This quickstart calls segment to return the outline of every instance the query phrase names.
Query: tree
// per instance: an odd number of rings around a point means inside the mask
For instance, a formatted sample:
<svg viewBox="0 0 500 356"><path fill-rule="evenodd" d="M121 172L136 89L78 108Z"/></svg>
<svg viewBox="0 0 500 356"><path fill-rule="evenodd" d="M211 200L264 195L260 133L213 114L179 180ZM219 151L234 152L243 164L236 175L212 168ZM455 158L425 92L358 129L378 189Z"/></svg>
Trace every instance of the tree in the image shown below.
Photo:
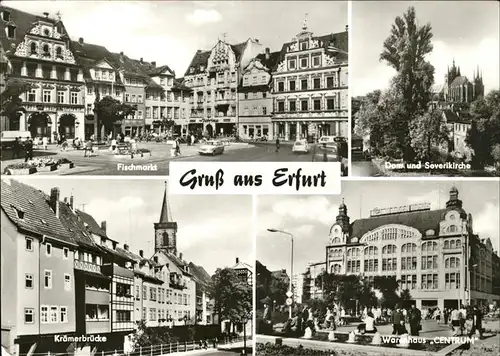
<svg viewBox="0 0 500 356"><path fill-rule="evenodd" d="M178 339L170 334L168 327L163 326L161 327L147 327L145 319L137 322L137 328L135 333L133 337L134 345L134 349L138 349L140 347L146 347L154 345L167 344L173 342L178 341Z"/></svg>
<svg viewBox="0 0 500 356"><path fill-rule="evenodd" d="M345 307L352 299L358 299L361 293L362 287L359 277L354 275L338 275L325 272L316 278L316 284L322 286L322 288L324 299L327 305L333 305L335 302Z"/></svg>
<svg viewBox="0 0 500 356"><path fill-rule="evenodd" d="M94 111L97 115L99 126L103 126L106 132L111 131L116 122L117 122L132 114L136 111L135 107L122 103L115 99L110 96L107 96L99 100L97 97L94 106ZM100 137L101 127L98 127L98 140Z"/></svg>
<svg viewBox="0 0 500 356"><path fill-rule="evenodd" d="M2 109L0 114L9 118L10 119L14 118L18 118L25 110L22 106L23 102L20 96L33 88L33 84L24 80L16 78L9 78L6 83L4 91L0 93L0 105Z"/></svg>
<svg viewBox="0 0 500 356"><path fill-rule="evenodd" d="M360 305L362 308L367 307L373 307L377 305L378 304L378 300L373 289L371 285L365 281L362 285L359 296L359 301Z"/></svg>
<svg viewBox="0 0 500 356"><path fill-rule="evenodd" d="M419 115L415 119L410 122L409 130L410 138L410 143L416 154L416 157L420 159L426 159L430 161L432 148L449 142L449 131L444 120L442 110L431 110Z"/></svg>
<svg viewBox="0 0 500 356"><path fill-rule="evenodd" d="M284 305L286 300L286 294L289 289L289 282L282 278L278 278L273 274L271 278L269 289L269 296L272 300L276 302L276 305Z"/></svg>
<svg viewBox="0 0 500 356"><path fill-rule="evenodd" d="M212 277L210 297L214 299L215 305L215 309L219 316L220 320L229 320L232 322L240 322L250 314L253 308L252 299L252 286L240 279L234 270L227 268L222 269L218 269Z"/></svg>
<svg viewBox="0 0 500 356"><path fill-rule="evenodd" d="M383 44L383 50L379 58L397 71L391 86L398 94L401 105L398 116L390 115L398 119L396 129L400 134L395 136L397 146L403 153L403 158L407 160L413 159L408 135L410 121L426 110L431 97L430 90L434 80L434 67L426 60L426 56L432 51L433 47L431 42L432 36L430 23L419 27L414 7L410 7L402 17L398 16L391 28L390 34Z"/></svg>
<svg viewBox="0 0 500 356"><path fill-rule="evenodd" d="M382 307L394 309L394 307L400 302L400 298L396 292L399 287L398 281L395 276L374 276L374 287L381 291L382 295L381 303Z"/></svg>
<svg viewBox="0 0 500 356"><path fill-rule="evenodd" d="M467 133L465 141L468 146L474 151L473 164L476 168L483 168L486 164L495 164L495 159L493 155L493 149L495 145L500 144L500 130L497 128L500 127L500 90L493 90L484 98L480 98L472 103L470 113L472 118L471 127Z"/></svg>

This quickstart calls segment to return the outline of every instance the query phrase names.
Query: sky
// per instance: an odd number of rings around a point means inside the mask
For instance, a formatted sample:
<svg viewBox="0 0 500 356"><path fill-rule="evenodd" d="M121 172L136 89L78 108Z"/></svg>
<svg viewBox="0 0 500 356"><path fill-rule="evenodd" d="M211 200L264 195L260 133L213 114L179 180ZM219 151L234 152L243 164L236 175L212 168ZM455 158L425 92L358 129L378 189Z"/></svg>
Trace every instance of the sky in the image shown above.
<svg viewBox="0 0 500 356"><path fill-rule="evenodd" d="M166 64L176 71L177 77L182 77L197 49L208 50L214 46L219 38L223 39L225 32L227 41L234 44L243 42L250 38L255 38L272 51L281 50L282 44L290 41L300 30L307 12L309 29L317 35L323 35L334 32L343 32L347 23L347 2L339 1L328 2L300 1L293 2L283 1L270 2L266 1L110 1L22 1L4 1L4 4L24 11L41 15L47 11L53 18L58 11L62 14L62 20L70 36L75 40L81 37L85 42L106 46L110 51L118 53L123 51L125 55L137 59L143 58L147 62L156 61L158 65Z"/></svg>
<svg viewBox="0 0 500 356"><path fill-rule="evenodd" d="M406 181L398 181L396 185L393 181L372 180L368 181L342 181L342 196L258 196L257 207L257 259L271 271L283 269L290 275L290 264L291 244L289 236L278 233L267 232L267 228L283 230L294 235L294 274L303 273L309 263L324 262L329 231L338 213L338 207L344 197L351 223L356 219L369 217L369 211L377 207L382 208L429 202L432 209L445 208L445 204L449 197L449 191L454 184L458 190L465 211L472 214L474 232L482 238L490 238L495 249L499 251L499 231L500 221L499 198L500 194L498 181Z"/></svg>
<svg viewBox="0 0 500 356"><path fill-rule="evenodd" d="M171 195L169 199L172 217L178 224L177 244L178 252L183 252L183 259L202 266L211 275L219 268L235 266L237 256L242 262L251 264L255 257L253 250L253 210L251 196L187 196ZM19 180L44 191L49 194L52 187L59 187L61 200L73 194L75 207L93 216L97 222L107 221L107 233L110 238L118 241L122 248L124 243L129 244L131 251L137 254L142 249L147 257L154 254L154 223L159 221L165 186L164 180L124 179L104 179L100 176L99 179L39 179Z"/></svg>
<svg viewBox="0 0 500 356"><path fill-rule="evenodd" d="M402 15L410 5L414 6L419 24L431 23L433 36L432 41L434 48L428 59L435 68L435 84L443 84L448 65L451 66L454 59L461 69L461 74L471 78L478 65L482 71L486 92L499 88L499 56L500 50L499 25L499 3L495 1L401 1L352 1L352 23L349 27L351 39L351 52L349 73L351 77L351 96L364 95L373 90L387 88L395 71L379 59L384 40L388 37L395 18Z"/></svg>

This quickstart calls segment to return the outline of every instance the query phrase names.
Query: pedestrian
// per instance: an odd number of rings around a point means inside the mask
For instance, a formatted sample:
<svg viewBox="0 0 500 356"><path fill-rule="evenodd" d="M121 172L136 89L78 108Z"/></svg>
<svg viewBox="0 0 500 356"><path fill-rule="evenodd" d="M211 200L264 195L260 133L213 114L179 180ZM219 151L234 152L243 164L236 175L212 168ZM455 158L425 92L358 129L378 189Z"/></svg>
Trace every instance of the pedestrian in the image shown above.
<svg viewBox="0 0 500 356"><path fill-rule="evenodd" d="M410 335L413 336L419 336L419 332L421 329L421 313L419 309L413 304L412 304L411 308L408 313L408 318L410 326Z"/></svg>
<svg viewBox="0 0 500 356"><path fill-rule="evenodd" d="M473 326L471 332L469 336L473 336L475 333L479 333L479 338L483 340L483 333L482 322L483 316L481 311L477 306L473 306Z"/></svg>
<svg viewBox="0 0 500 356"><path fill-rule="evenodd" d="M113 139L112 138L110 147L112 152L114 153L116 151L117 147L117 142L118 140L117 139Z"/></svg>
<svg viewBox="0 0 500 356"><path fill-rule="evenodd" d="M460 335L462 335L464 334L465 326L465 321L467 318L467 310L464 306L463 303L460 307L459 312Z"/></svg>
<svg viewBox="0 0 500 356"><path fill-rule="evenodd" d="M49 141L47 136L43 136L42 141L43 149L46 150L47 150L48 146L48 141Z"/></svg>
<svg viewBox="0 0 500 356"><path fill-rule="evenodd" d="M404 317L399 307L396 307L394 311L391 316L391 321L393 325L393 335L399 335L403 334L404 326Z"/></svg>
<svg viewBox="0 0 500 356"><path fill-rule="evenodd" d="M13 145L13 154L12 159L17 158L21 158L20 155L22 148L21 138L20 137L16 137L14 142Z"/></svg>
<svg viewBox="0 0 500 356"><path fill-rule="evenodd" d="M27 162L29 160L33 160L33 140L30 138L28 136L24 146L25 152L25 162Z"/></svg>
<svg viewBox="0 0 500 356"><path fill-rule="evenodd" d="M453 336L457 336L457 334L460 329L460 311L455 306L451 312L450 316L452 329L453 331Z"/></svg>
<svg viewBox="0 0 500 356"><path fill-rule="evenodd" d="M178 138L175 140L176 144L176 156L181 155L180 146L180 139Z"/></svg>
<svg viewBox="0 0 500 356"><path fill-rule="evenodd" d="M93 144L92 140L88 140L85 144L84 151L84 157L91 157L93 149ZM87 154L88 152L88 156Z"/></svg>
<svg viewBox="0 0 500 356"><path fill-rule="evenodd" d="M277 137L276 142L276 151L278 154L280 147L280 142L279 137Z"/></svg>
<svg viewBox="0 0 500 356"><path fill-rule="evenodd" d="M194 145L195 143L195 138L193 134L192 133L190 137L191 139L191 145Z"/></svg>
<svg viewBox="0 0 500 356"><path fill-rule="evenodd" d="M264 323L263 328L264 334L267 334L272 333L273 329L272 324L272 318L271 305L272 301L271 298L267 297L263 299L260 301L264 304L263 323Z"/></svg>

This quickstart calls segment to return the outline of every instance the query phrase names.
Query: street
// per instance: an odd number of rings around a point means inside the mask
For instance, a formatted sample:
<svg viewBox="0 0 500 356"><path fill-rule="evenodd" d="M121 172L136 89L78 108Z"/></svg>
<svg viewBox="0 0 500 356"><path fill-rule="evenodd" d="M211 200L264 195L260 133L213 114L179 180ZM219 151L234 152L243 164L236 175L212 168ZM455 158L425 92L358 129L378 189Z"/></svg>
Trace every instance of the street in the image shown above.
<svg viewBox="0 0 500 356"><path fill-rule="evenodd" d="M311 154L292 154L292 146L282 145L278 153L273 144L238 144L227 146L223 154L214 156L200 156L197 152L199 145L191 146L181 145L181 155L177 157L170 156L170 144L148 142L139 144L139 147L151 150L151 156L146 155L142 158L115 157L108 151L99 151L95 156L85 159L83 151L60 151L56 146L51 146L47 151L35 150L35 157L48 156L56 158L67 158L75 164L75 168L65 171L59 171L36 173L36 175L169 175L169 162L173 160L200 162L212 161L229 162L274 162L310 162L312 158ZM118 164L128 165L132 164L139 165L156 165L156 170L133 171L119 170ZM24 162L24 159L6 160L2 158L2 173L6 166L15 163ZM11 152L4 152L4 156L10 158Z"/></svg>

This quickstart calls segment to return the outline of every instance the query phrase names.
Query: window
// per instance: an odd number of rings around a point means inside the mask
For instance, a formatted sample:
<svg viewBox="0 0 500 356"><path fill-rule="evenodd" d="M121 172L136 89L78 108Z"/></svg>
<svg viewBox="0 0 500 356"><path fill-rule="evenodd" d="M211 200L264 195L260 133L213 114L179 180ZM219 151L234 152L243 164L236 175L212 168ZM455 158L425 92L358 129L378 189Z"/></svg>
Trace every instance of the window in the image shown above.
<svg viewBox="0 0 500 356"><path fill-rule="evenodd" d="M24 308L24 322L27 324L33 324L34 322L34 309L32 308Z"/></svg>
<svg viewBox="0 0 500 356"><path fill-rule="evenodd" d="M137 113L138 119L141 120L143 116L143 114L142 110L138 110Z"/></svg>
<svg viewBox="0 0 500 356"><path fill-rule="evenodd" d="M308 66L308 58L301 58L300 60L300 64L301 68L307 68Z"/></svg>
<svg viewBox="0 0 500 356"><path fill-rule="evenodd" d="M284 90L284 82L279 82L278 85L278 90L279 92L283 92Z"/></svg>
<svg viewBox="0 0 500 356"><path fill-rule="evenodd" d="M313 100L313 106L315 111L320 111L321 109L321 101L320 99L317 99Z"/></svg>
<svg viewBox="0 0 500 356"><path fill-rule="evenodd" d="M43 93L43 102L47 102L45 103L51 102L51 91L49 90L44 90Z"/></svg>
<svg viewBox="0 0 500 356"><path fill-rule="evenodd" d="M320 89L321 87L321 79L319 78L314 78L313 81L313 88L316 89Z"/></svg>
<svg viewBox="0 0 500 356"><path fill-rule="evenodd" d="M32 289L34 284L34 276L31 274L25 274L25 288Z"/></svg>
<svg viewBox="0 0 500 356"><path fill-rule="evenodd" d="M421 289L438 289L438 274L424 274L422 275L421 276Z"/></svg>
<svg viewBox="0 0 500 356"><path fill-rule="evenodd" d="M69 249L65 247L63 249L63 257L64 259L68 259L69 255Z"/></svg>
<svg viewBox="0 0 500 356"><path fill-rule="evenodd" d="M6 29L7 31L7 36L10 40L11 39L15 38L15 34L16 26L9 24Z"/></svg>
<svg viewBox="0 0 500 356"><path fill-rule="evenodd" d="M314 56L313 59L313 66L315 67L320 66L320 56Z"/></svg>
<svg viewBox="0 0 500 356"><path fill-rule="evenodd" d="M42 324L49 323L48 310L48 306L41 306L41 310L40 311L41 315L40 316L40 320Z"/></svg>
<svg viewBox="0 0 500 356"><path fill-rule="evenodd" d="M142 103L143 101L143 95L141 94L137 96L137 101L138 103Z"/></svg>
<svg viewBox="0 0 500 356"><path fill-rule="evenodd" d="M445 268L448 269L459 269L460 267L460 259L456 257L450 257L445 260Z"/></svg>
<svg viewBox="0 0 500 356"><path fill-rule="evenodd" d="M456 272L454 273L446 273L445 276L445 288L448 289L459 289L460 287L460 273Z"/></svg>
<svg viewBox="0 0 500 356"><path fill-rule="evenodd" d="M3 10L1 14L2 20L8 22L6 21L10 21L10 13L9 11Z"/></svg>
<svg viewBox="0 0 500 356"><path fill-rule="evenodd" d="M416 256L413 256L409 257L402 257L401 260L401 270L416 270L417 268L417 258Z"/></svg>
<svg viewBox="0 0 500 356"><path fill-rule="evenodd" d="M307 50L308 48L308 42L301 42L300 45L300 50Z"/></svg>
<svg viewBox="0 0 500 356"><path fill-rule="evenodd" d="M436 269L438 265L437 262L437 255L433 255L435 256L422 256L421 261L421 269L425 270L426 269Z"/></svg>
<svg viewBox="0 0 500 356"><path fill-rule="evenodd" d="M140 300L140 289L139 285L136 285L136 291L135 296L136 300Z"/></svg>
<svg viewBox="0 0 500 356"><path fill-rule="evenodd" d="M57 323L58 321L58 307L56 306L51 306L50 309L50 323Z"/></svg>
<svg viewBox="0 0 500 356"><path fill-rule="evenodd" d="M289 70L293 70L296 69L296 60L294 59L290 60L288 62L288 68Z"/></svg>
<svg viewBox="0 0 500 356"><path fill-rule="evenodd" d="M26 237L25 240L25 249L28 251L33 251L33 239L31 238Z"/></svg>
<svg viewBox="0 0 500 356"><path fill-rule="evenodd" d="M52 245L49 243L47 243L46 246L46 256L51 256L52 254Z"/></svg>
<svg viewBox="0 0 500 356"><path fill-rule="evenodd" d="M308 101L306 100L302 100L301 103L301 111L307 111L308 109Z"/></svg>
<svg viewBox="0 0 500 356"><path fill-rule="evenodd" d="M71 92L71 104L78 104L78 93L76 92Z"/></svg>
<svg viewBox="0 0 500 356"><path fill-rule="evenodd" d="M136 102L136 95L132 94L131 97L131 102Z"/></svg>
<svg viewBox="0 0 500 356"><path fill-rule="evenodd" d="M279 101L278 104L278 112L284 112L285 110L285 105L284 101Z"/></svg>
<svg viewBox="0 0 500 356"><path fill-rule="evenodd" d="M63 58L62 53L62 49L61 47L57 47L56 50L56 58L62 59Z"/></svg>
<svg viewBox="0 0 500 356"><path fill-rule="evenodd" d="M303 90L307 90L308 88L308 84L307 79L302 79L301 82L301 89Z"/></svg>
<svg viewBox="0 0 500 356"><path fill-rule="evenodd" d="M60 322L63 323L67 323L68 321L67 307L63 306L61 306L60 309Z"/></svg>
<svg viewBox="0 0 500 356"><path fill-rule="evenodd" d="M64 92L62 91L58 91L57 94L57 103L61 104L64 103Z"/></svg>
<svg viewBox="0 0 500 356"><path fill-rule="evenodd" d="M265 115L267 114L267 109L264 105L262 108L262 114Z"/></svg>
<svg viewBox="0 0 500 356"><path fill-rule="evenodd" d="M326 99L327 109L328 110L334 110L334 99L332 98L328 99Z"/></svg>
<svg viewBox="0 0 500 356"><path fill-rule="evenodd" d="M130 102L130 95L131 94L127 93L125 95L125 100L126 102Z"/></svg>
<svg viewBox="0 0 500 356"><path fill-rule="evenodd" d="M52 289L52 270L45 270L44 273L44 288L48 289Z"/></svg>
<svg viewBox="0 0 500 356"><path fill-rule="evenodd" d="M36 100L36 89L31 89L28 94L28 101L31 102L35 102Z"/></svg>
<svg viewBox="0 0 500 356"><path fill-rule="evenodd" d="M155 321L156 319L156 308L150 308L150 321Z"/></svg>
<svg viewBox="0 0 500 356"><path fill-rule="evenodd" d="M71 275L68 274L64 274L64 289L67 291L71 291L72 287L71 280Z"/></svg>
<svg viewBox="0 0 500 356"><path fill-rule="evenodd" d="M143 300L147 300L147 286L143 286L143 294L142 292L143 296Z"/></svg>
<svg viewBox="0 0 500 356"><path fill-rule="evenodd" d="M46 43L42 48L43 48L43 54L44 56L48 56L50 55L49 51L49 47Z"/></svg>
<svg viewBox="0 0 500 356"><path fill-rule="evenodd" d="M327 77L326 80L326 85L327 83L326 87L329 88L333 88L334 86L334 84L333 77Z"/></svg>
<svg viewBox="0 0 500 356"><path fill-rule="evenodd" d="M347 263L347 272L349 273L353 273L360 272L360 260L348 260ZM339 271L340 273L340 269L339 267Z"/></svg>
<svg viewBox="0 0 500 356"><path fill-rule="evenodd" d="M148 308L144 307L142 309L142 319L145 320L146 320L147 316L147 309Z"/></svg>
<svg viewBox="0 0 500 356"><path fill-rule="evenodd" d="M416 289L417 280L417 276L415 275L402 275L401 278L400 282L401 284L400 286L401 290L405 290L407 289L409 290Z"/></svg>
<svg viewBox="0 0 500 356"><path fill-rule="evenodd" d="M156 288L150 287L150 300L152 301L156 301Z"/></svg>
<svg viewBox="0 0 500 356"><path fill-rule="evenodd" d="M383 258L382 261L382 271L396 271L397 269L397 259L395 258Z"/></svg>

